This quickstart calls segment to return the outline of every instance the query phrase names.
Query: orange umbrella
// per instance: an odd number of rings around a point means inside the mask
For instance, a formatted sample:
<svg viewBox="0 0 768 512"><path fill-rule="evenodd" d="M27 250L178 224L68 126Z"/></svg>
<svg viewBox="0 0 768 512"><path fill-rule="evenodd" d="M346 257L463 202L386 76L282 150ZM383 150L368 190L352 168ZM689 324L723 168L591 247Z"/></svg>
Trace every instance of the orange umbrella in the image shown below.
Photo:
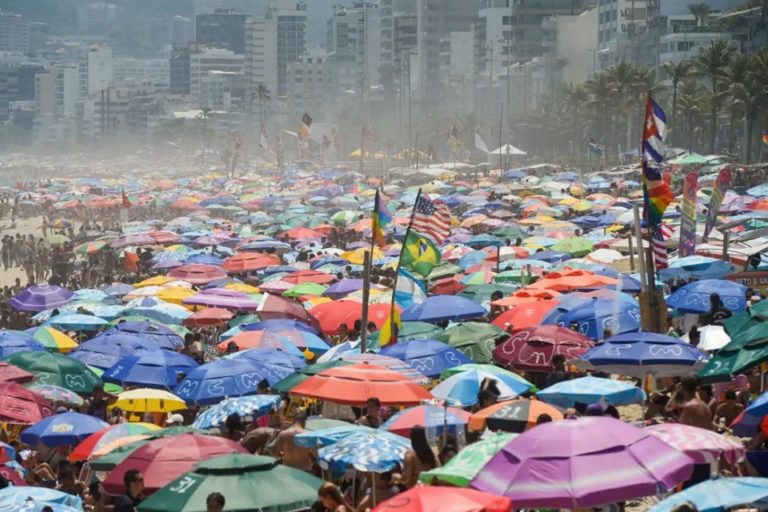
<svg viewBox="0 0 768 512"><path fill-rule="evenodd" d="M244 273L250 271L262 269L280 264L280 259L273 255L258 253L240 253L228 258L223 262L222 267L227 271L231 273Z"/></svg>
<svg viewBox="0 0 768 512"><path fill-rule="evenodd" d="M558 302L554 300L544 300L523 304L513 307L493 320L492 324L498 327L506 330L508 325L512 328L516 329L535 326L540 324L545 316L553 309L557 306Z"/></svg>
<svg viewBox="0 0 768 512"><path fill-rule="evenodd" d="M576 290L595 288L603 286L611 286L617 284L617 280L613 278L594 274L588 271L582 270L569 270L562 272L552 272L537 281L528 287L528 289L535 290L554 290L564 292Z"/></svg>
<svg viewBox="0 0 768 512"><path fill-rule="evenodd" d="M410 379L395 371L377 366L366 364L354 364L347 366L342 366L325 370L307 379L293 388L291 394L299 396L311 397L336 403L361 406L371 397L377 397L383 406L419 405L422 401L433 398L430 393Z"/></svg>
<svg viewBox="0 0 768 512"><path fill-rule="evenodd" d="M340 326L343 324L349 329L353 329L355 321L362 318L362 303L349 300L338 300L333 302L318 305L310 310L310 314L317 320L320 325L322 331L326 334L338 334ZM368 320L372 322L380 329L391 311L389 303L381 304L377 303L369 304L368 316ZM400 310L399 306L396 306Z"/></svg>
<svg viewBox="0 0 768 512"><path fill-rule="evenodd" d="M206 309L199 311L184 319L183 323L189 327L198 327L224 324L233 318L234 314L227 310L219 308L206 308Z"/></svg>
<svg viewBox="0 0 768 512"><path fill-rule="evenodd" d="M471 415L468 426L468 430L483 431L486 427L492 430L501 430L516 433L520 433L535 426L538 418L541 414L547 414L554 420L561 420L565 418L558 408L535 399L519 399L509 401L500 402L485 408Z"/></svg>
<svg viewBox="0 0 768 512"><path fill-rule="evenodd" d="M240 350L244 350L252 348L274 348L280 350L284 350L285 346L277 335L267 330L259 331L247 331L239 333L220 343L216 346L216 350L221 353L226 352L227 347L230 342L235 343Z"/></svg>
<svg viewBox="0 0 768 512"><path fill-rule="evenodd" d="M518 306L524 304L545 300L552 299L560 295L560 293L553 290L543 290L539 291L535 290L521 290L509 296L492 302L494 306L509 307Z"/></svg>
<svg viewBox="0 0 768 512"><path fill-rule="evenodd" d="M308 228L303 227L299 227L283 232L281 236L297 240L302 239L313 239L322 238L323 234Z"/></svg>
<svg viewBox="0 0 768 512"><path fill-rule="evenodd" d="M307 283L327 284L335 280L335 276L323 272L311 270L303 270L288 274L282 277L281 280L282 281L296 285Z"/></svg>

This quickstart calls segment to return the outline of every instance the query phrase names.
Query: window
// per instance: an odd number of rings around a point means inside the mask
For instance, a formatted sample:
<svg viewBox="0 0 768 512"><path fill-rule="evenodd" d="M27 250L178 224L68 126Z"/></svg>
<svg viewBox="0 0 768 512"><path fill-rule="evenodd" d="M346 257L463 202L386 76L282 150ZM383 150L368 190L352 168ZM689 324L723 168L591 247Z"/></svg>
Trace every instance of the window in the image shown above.
<svg viewBox="0 0 768 512"><path fill-rule="evenodd" d="M511 25L512 23L512 16L506 15L502 17L502 24L505 25Z"/></svg>

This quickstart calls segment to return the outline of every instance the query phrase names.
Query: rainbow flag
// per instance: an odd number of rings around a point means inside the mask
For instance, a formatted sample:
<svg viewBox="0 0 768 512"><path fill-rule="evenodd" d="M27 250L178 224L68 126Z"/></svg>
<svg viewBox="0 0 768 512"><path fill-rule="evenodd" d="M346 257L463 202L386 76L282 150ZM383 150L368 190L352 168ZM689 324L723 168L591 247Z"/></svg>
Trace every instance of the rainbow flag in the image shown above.
<svg viewBox="0 0 768 512"><path fill-rule="evenodd" d="M768 130L763 130L762 135L762 140L765 145L768 146Z"/></svg>
<svg viewBox="0 0 768 512"><path fill-rule="evenodd" d="M377 189L376 193L372 221L372 234L375 244L383 248L386 244L386 239L383 229L392 222L392 217L386 205L381 198L380 192Z"/></svg>
<svg viewBox="0 0 768 512"><path fill-rule="evenodd" d="M668 183L663 179L662 170L662 164L666 150L665 142L667 129L664 111L649 95L646 104L644 130L642 142L642 182L644 194L644 203L650 224L657 225L661 223L663 215L669 205L674 199L674 195Z"/></svg>

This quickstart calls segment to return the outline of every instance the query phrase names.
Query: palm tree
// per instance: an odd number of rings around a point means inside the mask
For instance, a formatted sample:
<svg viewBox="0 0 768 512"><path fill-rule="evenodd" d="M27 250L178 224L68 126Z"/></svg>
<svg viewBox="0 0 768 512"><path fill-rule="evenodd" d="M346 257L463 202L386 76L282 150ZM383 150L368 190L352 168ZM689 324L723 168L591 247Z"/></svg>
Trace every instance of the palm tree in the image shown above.
<svg viewBox="0 0 768 512"><path fill-rule="evenodd" d="M678 101L681 114L684 120L685 132L688 150L692 149L696 132L695 126L703 121L703 113L706 108L706 104L709 92L694 79L689 78L681 83L678 93Z"/></svg>
<svg viewBox="0 0 768 512"><path fill-rule="evenodd" d="M730 91L734 103L741 107L744 114L745 128L745 152L744 159L746 163L750 163L754 126L760 108L764 107L765 103L768 99L768 90L764 83L760 82L754 75L749 74L743 82L732 84Z"/></svg>
<svg viewBox="0 0 768 512"><path fill-rule="evenodd" d="M696 4L692 4L688 5L689 12L694 16L696 21L696 25L699 26L703 25L704 20L710 15L711 9L709 5L705 3L700 3Z"/></svg>
<svg viewBox="0 0 768 512"><path fill-rule="evenodd" d="M592 133L596 135L599 139L604 140L608 137L612 130L611 117L611 99L613 86L610 77L604 72L596 74L585 83L584 87L589 96L586 106L595 113L591 123Z"/></svg>
<svg viewBox="0 0 768 512"><path fill-rule="evenodd" d="M260 124L263 124L265 103L271 99L271 93L267 87L263 83L259 82L256 87L251 93L250 98L252 104L254 100L257 100L259 104L259 114Z"/></svg>
<svg viewBox="0 0 768 512"><path fill-rule="evenodd" d="M672 129L669 133L673 133L678 127L677 122L677 96L678 88L681 82L691 77L694 70L693 63L690 61L682 61L675 63L670 61L663 64L663 69L672 83Z"/></svg>
<svg viewBox="0 0 768 512"><path fill-rule="evenodd" d="M702 50L698 58L698 62L699 72L709 77L711 84L711 93L710 130L710 145L709 152L714 154L717 132L717 120L719 101L718 96L722 82L721 78L723 69L728 66L736 50L729 45L728 42L720 40L713 40L707 48Z"/></svg>
<svg viewBox="0 0 768 512"><path fill-rule="evenodd" d="M610 67L606 70L612 85L613 96L616 103L616 110L617 118L622 115L626 115L626 127L627 147L632 146L631 135L631 131L632 117L630 113L635 102L635 93L639 85L639 69L629 62L625 61L619 63Z"/></svg>
<svg viewBox="0 0 768 512"><path fill-rule="evenodd" d="M722 94L723 97L729 96L733 98L734 87L738 84L744 84L746 80L752 64L752 60L749 55L741 54L736 54L733 58L730 63L722 72L723 79L727 88ZM729 143L728 144L729 152L733 152L734 141L735 137L735 119L739 109L744 105L735 101L729 102L730 118Z"/></svg>

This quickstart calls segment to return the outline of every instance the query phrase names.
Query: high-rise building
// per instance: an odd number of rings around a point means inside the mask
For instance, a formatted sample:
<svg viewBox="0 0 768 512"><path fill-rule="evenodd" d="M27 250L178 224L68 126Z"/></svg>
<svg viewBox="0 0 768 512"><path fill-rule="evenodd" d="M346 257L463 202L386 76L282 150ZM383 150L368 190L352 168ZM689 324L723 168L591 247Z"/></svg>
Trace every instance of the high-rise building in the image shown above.
<svg viewBox="0 0 768 512"><path fill-rule="evenodd" d="M190 93L193 98L200 100L202 96L202 89L203 79L209 76L213 72L224 72L236 74L242 74L244 66L244 55L235 53L228 50L207 48L190 55Z"/></svg>
<svg viewBox="0 0 768 512"><path fill-rule="evenodd" d="M330 103L327 97L329 90L329 70L326 52L314 51L301 56L299 60L288 65L288 109L297 118L304 112L311 112L314 118L325 118Z"/></svg>
<svg viewBox="0 0 768 512"><path fill-rule="evenodd" d="M277 25L276 20L269 18L250 18L246 25L246 47L244 68L247 87L246 102L251 103L250 93L256 90L260 84L264 86L273 100L276 95L278 87L277 58Z"/></svg>
<svg viewBox="0 0 768 512"><path fill-rule="evenodd" d="M186 96L190 94L190 61L192 50L188 45L183 47L174 47L171 52L169 70L170 74L169 79L169 94L176 95Z"/></svg>
<svg viewBox="0 0 768 512"><path fill-rule="evenodd" d="M245 26L247 15L239 14L227 9L218 9L213 13L196 15L196 43L202 47L221 48L237 54L245 54Z"/></svg>
<svg viewBox="0 0 768 512"><path fill-rule="evenodd" d="M648 13L647 9L649 0L598 0L598 66L602 68L624 60L631 61L633 57L633 49L641 36L648 30Z"/></svg>
<svg viewBox="0 0 768 512"><path fill-rule="evenodd" d="M7 12L0 11L0 52L16 52L25 53L29 51L30 47L30 24L28 20L20 15Z"/></svg>
<svg viewBox="0 0 768 512"><path fill-rule="evenodd" d="M332 79L335 92L339 94L346 90L354 90L359 92L364 79L367 86L378 83L381 32L380 23L376 23L380 18L378 9L359 4L351 8L337 7L333 15L327 22L327 36L326 51L332 55Z"/></svg>
<svg viewBox="0 0 768 512"><path fill-rule="evenodd" d="M81 97L96 94L110 86L112 79L112 49L103 45L92 44L94 45L80 47L78 50L79 54L78 63L79 68L80 92Z"/></svg>
<svg viewBox="0 0 768 512"><path fill-rule="evenodd" d="M113 74L112 81L114 85L151 85L158 86L163 89L168 88L170 83L170 63L168 59L157 58L151 59L123 58L113 58Z"/></svg>
<svg viewBox="0 0 768 512"><path fill-rule="evenodd" d="M306 51L306 30L307 20L306 7L304 3L291 0L280 0L275 6L271 6L268 12L268 16L276 20L277 24L277 96L286 96L287 90L287 67L288 63L297 61Z"/></svg>

